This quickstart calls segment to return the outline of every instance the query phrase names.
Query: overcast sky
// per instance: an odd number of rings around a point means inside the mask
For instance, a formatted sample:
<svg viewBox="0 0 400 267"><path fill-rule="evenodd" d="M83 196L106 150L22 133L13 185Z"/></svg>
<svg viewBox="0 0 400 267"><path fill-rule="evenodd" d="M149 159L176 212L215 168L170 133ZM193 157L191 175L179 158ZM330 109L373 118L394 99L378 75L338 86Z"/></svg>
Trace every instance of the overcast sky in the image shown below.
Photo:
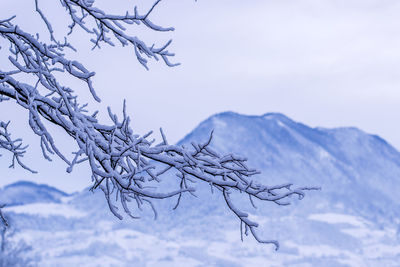
<svg viewBox="0 0 400 267"><path fill-rule="evenodd" d="M71 40L80 51L70 57L80 59L89 69L97 72L94 82L98 95L103 99L101 104L94 104L83 84L71 81L71 85L81 96L82 102L89 101L91 108L104 110L109 105L120 112L123 98L127 99L129 113L133 119L133 129L140 134L163 127L171 143L179 140L210 115L229 110L245 114L259 115L269 112L280 112L295 120L311 126L331 127L354 126L373 134L378 134L399 150L400 146L400 126L399 122L400 106L400 2L396 0L275 0L231 1L225 0L164 0L151 16L153 21L164 26L173 26L177 29L171 33L148 33L141 28L131 31L150 43L162 44L171 38L173 42L169 50L176 53L176 57L171 61L183 63L180 67L168 68L160 62L151 62L149 72L136 62L132 48L104 48L91 52L87 37L78 30ZM90 184L89 170L84 166L78 167L73 174L65 174L66 166L56 158L52 164L41 159L37 141L27 126L27 115L23 109L11 103L0 103L0 120L14 119L12 127L14 137L21 136L31 145L25 161L33 164L40 173L33 176L20 169L9 170L6 152L0 159L1 176L0 186L21 179L51 184L69 192L82 189ZM38 15L34 13L34 0L7 1L1 3L0 20L17 13L16 21L26 30L43 32L44 26ZM57 7L59 1L41 0L40 4L46 12L54 11L50 18L56 27L60 27L59 38L65 33L63 10ZM98 1L94 3L114 12L132 7L132 1L111 1ZM69 147L74 143L60 137L62 147ZM146 10L139 3L139 10ZM0 54L6 55L4 48ZM63 135L59 129L56 134Z"/></svg>

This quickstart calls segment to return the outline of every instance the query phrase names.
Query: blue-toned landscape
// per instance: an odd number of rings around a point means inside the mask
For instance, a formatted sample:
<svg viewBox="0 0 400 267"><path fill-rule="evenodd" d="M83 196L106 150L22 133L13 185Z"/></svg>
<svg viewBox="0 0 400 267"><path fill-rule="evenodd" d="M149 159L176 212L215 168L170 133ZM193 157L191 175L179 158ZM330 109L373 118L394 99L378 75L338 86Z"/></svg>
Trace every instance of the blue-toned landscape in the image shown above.
<svg viewBox="0 0 400 267"><path fill-rule="evenodd" d="M0 202L8 204L3 210L15 230L14 241L22 240L33 249L26 252L39 266L272 266L398 266L400 259L399 199L400 183L400 153L379 136L368 134L357 128L311 128L278 113L270 113L260 116L249 116L226 112L209 117L180 141L179 145L188 144L192 141L204 142L214 129L211 147L216 151L226 153L231 152L248 157L248 166L259 169L262 173L255 178L264 184L271 185L291 182L294 186L320 186L322 191L309 191L301 202L293 197L289 206L279 206L255 201L256 209L250 206L247 195L236 194L232 200L260 224L256 231L261 238L279 240L281 247L277 252L272 245L259 244L250 236L240 240L239 221L226 206L220 192L211 193L209 184L197 182L197 198L185 193L178 208L173 210L177 197L156 202L158 217L155 221L151 210L144 209L140 219L125 218L121 221L110 213L102 191L89 192L90 188L70 195L50 186L18 181L0 189ZM164 188L175 187L178 181L172 174L163 178Z"/></svg>
<svg viewBox="0 0 400 267"><path fill-rule="evenodd" d="M398 122L400 111L400 2L395 0L255 1L108 0L8 1L0 4L0 267L55 266L116 266L191 267L226 266L399 267L400 261L400 126Z"/></svg>

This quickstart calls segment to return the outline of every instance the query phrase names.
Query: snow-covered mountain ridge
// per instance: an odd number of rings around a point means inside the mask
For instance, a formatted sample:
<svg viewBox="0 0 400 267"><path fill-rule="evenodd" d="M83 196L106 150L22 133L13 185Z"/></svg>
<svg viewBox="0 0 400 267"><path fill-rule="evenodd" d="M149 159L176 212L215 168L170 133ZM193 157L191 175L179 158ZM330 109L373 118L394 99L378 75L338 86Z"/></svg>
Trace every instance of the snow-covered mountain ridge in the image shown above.
<svg viewBox="0 0 400 267"><path fill-rule="evenodd" d="M296 185L314 185L322 187L322 192L310 192L307 197L318 199L319 203L324 203L332 205L344 206L372 219L380 214L385 214L392 219L400 218L400 200L397 195L400 189L400 153L385 141L376 135L370 135L354 127L329 129L321 128L311 128L303 124L295 122L280 113L270 113L260 116L246 116L231 112L226 112L211 117L204 121L192 132L178 143L182 144L197 141L206 140L210 132L214 130L212 146L218 151L227 153L232 152L245 156L249 159L248 165L258 168L262 173L258 178L264 183L271 184L286 182L290 182Z"/></svg>
<svg viewBox="0 0 400 267"><path fill-rule="evenodd" d="M178 210L172 211L176 198L157 202L160 218L155 221L145 212L140 220L129 220L119 221L111 215L101 192L92 193L87 191L71 196L69 201L57 204L63 212L55 212L54 206L57 200L49 204L49 213L33 215L22 208L8 210L21 230L21 236L33 243L42 257L41 266L69 266L80 263L90 266L130 266L133 262L137 266L395 266L400 260L399 223L400 201L397 197L400 187L400 153L380 137L368 134L354 127L329 129L323 128L311 128L303 124L295 122L282 114L270 113L260 116L246 116L231 112L226 112L209 117L180 141L179 145L188 144L192 141L205 142L213 129L212 147L223 154L232 152L248 157L248 166L258 168L263 173L254 178L267 185L290 182L297 186L311 185L323 187L321 191L308 192L303 200L292 199L293 205L286 207L257 202L258 210L249 207L247 198L239 194L234 198L237 204L244 207L259 224L258 234L268 239L278 239L281 243L281 249L275 253L272 247L258 244L249 237L241 244L238 221L226 207L218 191L211 194L208 184L198 183L197 198L185 194ZM168 181L175 179L172 175L163 178ZM49 241L53 244L52 248L45 248Z"/></svg>

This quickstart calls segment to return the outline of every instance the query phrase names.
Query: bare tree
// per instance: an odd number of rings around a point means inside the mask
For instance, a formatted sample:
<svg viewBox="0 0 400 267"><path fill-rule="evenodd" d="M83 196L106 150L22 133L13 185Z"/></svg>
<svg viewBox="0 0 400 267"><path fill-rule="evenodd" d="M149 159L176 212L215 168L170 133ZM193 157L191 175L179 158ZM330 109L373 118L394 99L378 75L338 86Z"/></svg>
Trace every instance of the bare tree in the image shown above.
<svg viewBox="0 0 400 267"><path fill-rule="evenodd" d="M170 145L161 129L162 142L158 144L148 138L152 132L141 136L136 135L130 127L130 119L126 112L124 100L122 120L108 108L108 114L112 121L111 125L101 123L96 119L97 111L89 116L86 104L80 104L74 91L61 83L58 74L84 81L96 101L101 102L92 84L94 73L77 61L67 58L65 50L76 51L66 36L62 42L55 38L53 26L39 6L39 1L35 0L37 14L41 17L48 30L51 41L46 43L37 35L32 35L13 23L14 16L0 21L0 36L10 43L8 59L14 67L8 70L0 70L0 101L13 101L27 110L29 126L39 137L44 159L51 160L49 154L54 154L63 160L68 165L67 172L71 172L75 165L87 161L92 171L93 190L101 189L104 193L111 212L122 220L114 200L119 201L125 213L134 218L134 208L128 202L135 201L139 210L144 203L153 207L152 200L178 196L177 206L183 193L194 193L193 181L200 180L221 192L230 210L239 218L241 233L251 233L258 242L274 244L277 250L280 244L274 240L264 240L258 237L255 230L258 224L250 220L247 214L236 208L230 197L231 193L237 191L246 193L252 202L253 198L273 202L279 205L289 205L288 196L297 195L301 200L305 190L318 189L313 187L305 187L293 189L291 184L272 186L261 185L251 178L260 172L247 167L245 158L231 154L221 155L209 147L213 133L203 144L192 143L190 147ZM118 42L123 46L130 46L134 50L137 60L146 68L149 59L157 60L162 59L167 66L177 66L169 61L174 54L167 50L171 40L161 46L149 45L137 37L127 34L127 27L142 24L150 31L173 31L171 27L162 27L150 21L150 14L161 0L156 1L147 12L140 13L137 8L122 15L109 14L94 6L94 0L59 0L70 18L70 35L78 26L92 37L93 49L98 48L103 44L114 46L114 42ZM13 140L7 130L8 123L1 123L0 147L13 153L12 167L17 163L29 171L35 172L20 161L27 147L22 146L20 139ZM70 160L58 148L53 138L53 134L46 128L46 122L59 126L75 140L78 148ZM174 170L181 186L172 192L163 192L162 188L157 188L157 184L168 170ZM28 83L21 80L24 75L35 76L35 82ZM7 52L2 48L3 53Z"/></svg>

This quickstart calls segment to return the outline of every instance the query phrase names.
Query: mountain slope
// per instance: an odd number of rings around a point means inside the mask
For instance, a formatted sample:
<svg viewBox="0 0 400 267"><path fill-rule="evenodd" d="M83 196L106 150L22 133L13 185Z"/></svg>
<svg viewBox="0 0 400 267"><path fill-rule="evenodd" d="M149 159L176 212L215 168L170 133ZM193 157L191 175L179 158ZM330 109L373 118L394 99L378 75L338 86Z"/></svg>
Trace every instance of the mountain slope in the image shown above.
<svg viewBox="0 0 400 267"><path fill-rule="evenodd" d="M249 159L248 165L258 169L263 173L256 178L267 184L275 184L289 182L300 186L309 185L322 186L322 192L310 192L306 197L319 199L320 203L328 203L343 206L371 219L385 212L386 217L392 219L399 216L400 199L397 195L400 189L400 153L378 136L367 134L355 128L337 128L333 129L311 128L303 124L295 122L281 114L269 113L262 116L246 116L230 112L226 112L211 117L204 121L192 132L178 143L182 144L197 141L207 140L208 134L214 129L212 146L215 150L226 153L233 152L245 156Z"/></svg>
<svg viewBox="0 0 400 267"><path fill-rule="evenodd" d="M395 266L400 260L400 245L397 227L400 216L400 200L396 197L400 187L400 153L381 138L354 128L311 128L277 113L270 113L260 116L247 116L228 112L211 116L178 143L180 145L206 141L210 132L214 130L212 147L223 154L232 152L248 157L248 166L257 168L263 173L254 178L269 185L291 182L296 186L311 185L321 186L323 190L309 192L303 200L292 199L292 205L285 207L255 201L258 209L250 207L247 196L239 193L234 195L235 204L246 210L261 225L257 231L261 238L278 239L282 248L274 253L272 246L258 244L250 237L245 238L244 244L240 242L239 221L227 208L221 195L216 189L212 195L208 184L197 182L197 198L186 193L177 210L172 210L177 198L155 202L159 212L159 218L154 222L150 209L136 214L143 217L139 220L126 219L120 222L109 212L102 192L82 192L73 196L68 204L77 216L63 216L43 217L23 214L14 210L15 219L25 231L25 238L31 240L39 254L46 254L45 261L39 262L41 266L68 266L84 263L88 266L95 266L99 264L123 266L174 266L181 264L188 266ZM165 185L172 189L178 183L172 174L163 178ZM48 243L55 244L50 248L46 247Z"/></svg>
<svg viewBox="0 0 400 267"><path fill-rule="evenodd" d="M18 181L18 182L8 185L0 189L0 203L5 203L9 206L21 205L26 204L41 202L53 202L58 203L62 200L60 199L69 195L68 194L53 187L47 185L41 184L37 184L32 182L24 181Z"/></svg>

